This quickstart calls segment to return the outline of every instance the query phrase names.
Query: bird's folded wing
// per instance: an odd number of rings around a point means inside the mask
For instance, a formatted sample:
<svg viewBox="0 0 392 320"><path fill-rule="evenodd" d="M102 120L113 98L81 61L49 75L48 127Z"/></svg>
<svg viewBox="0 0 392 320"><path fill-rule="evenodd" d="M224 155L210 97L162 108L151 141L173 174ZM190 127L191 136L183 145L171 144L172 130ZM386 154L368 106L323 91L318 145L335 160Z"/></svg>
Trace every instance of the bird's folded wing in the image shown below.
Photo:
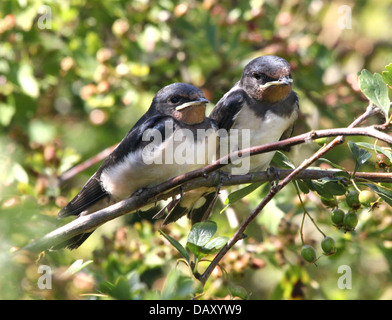
<svg viewBox="0 0 392 320"><path fill-rule="evenodd" d="M165 138L165 129L170 119L172 124L175 125L175 121L170 117L159 115L149 117L144 117L128 133L115 149L108 157L97 171L87 182L82 188L80 192L59 212L58 217L63 218L72 215L78 215L103 198L111 196L102 188L100 177L103 170L120 161L128 154L133 152L151 142L142 140L143 132L148 129L154 129L160 131L163 141Z"/></svg>
<svg viewBox="0 0 392 320"><path fill-rule="evenodd" d="M244 102L244 93L242 89L234 89L234 88L222 97L222 98L217 104L211 113L209 117L217 122L219 129L224 129L228 131L232 126L239 111L241 111L242 105Z"/></svg>

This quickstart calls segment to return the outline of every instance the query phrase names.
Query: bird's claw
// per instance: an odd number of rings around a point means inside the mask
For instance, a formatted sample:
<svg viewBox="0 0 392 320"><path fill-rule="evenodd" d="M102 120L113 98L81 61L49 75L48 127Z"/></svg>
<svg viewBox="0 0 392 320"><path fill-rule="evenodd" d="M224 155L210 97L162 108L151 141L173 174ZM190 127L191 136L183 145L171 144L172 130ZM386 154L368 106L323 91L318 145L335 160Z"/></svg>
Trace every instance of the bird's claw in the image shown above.
<svg viewBox="0 0 392 320"><path fill-rule="evenodd" d="M280 180L279 177L279 169L275 167L271 166L267 169L267 175L270 182L273 187L277 186L278 185Z"/></svg>

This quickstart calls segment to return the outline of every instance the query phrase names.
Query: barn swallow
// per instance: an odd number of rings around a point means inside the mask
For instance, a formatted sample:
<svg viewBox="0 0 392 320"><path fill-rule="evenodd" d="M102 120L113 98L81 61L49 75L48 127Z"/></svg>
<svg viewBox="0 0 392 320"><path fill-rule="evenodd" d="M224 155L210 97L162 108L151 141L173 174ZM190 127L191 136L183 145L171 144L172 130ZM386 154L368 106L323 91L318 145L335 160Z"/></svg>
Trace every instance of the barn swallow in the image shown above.
<svg viewBox="0 0 392 320"><path fill-rule="evenodd" d="M204 166L215 156L216 144L209 141L217 140L217 126L205 114L206 105L208 101L200 89L189 84L181 83L174 83L163 88L156 94L149 109L137 122L80 191L57 215L61 218L72 215L83 216L99 210L130 196L140 189L156 185L168 179ZM66 247L70 249L78 248L94 230L74 237L56 248ZM200 145L204 146L207 139L211 150L199 149ZM184 155L184 150L193 151ZM205 152L201 156L199 150Z"/></svg>
<svg viewBox="0 0 392 320"><path fill-rule="evenodd" d="M209 117L217 122L219 129L229 130L229 134L238 133L238 144L220 148L228 152L219 155L221 157L233 151L274 142L290 137L299 112L299 102L296 94L292 89L293 81L289 64L285 59L275 56L261 56L248 63L244 68L241 79L221 98L212 111ZM172 214L176 219L185 213L192 216L192 222L208 219L217 196L217 192L210 189L204 189L197 195L195 189L192 199L186 199L178 204ZM275 152L269 152L246 158L250 163L245 167L247 171L243 173L266 170ZM225 168L234 174L236 167L233 163ZM247 134L243 134L245 129L249 129ZM223 145L222 136L219 144ZM168 221L174 220L167 216ZM230 139L226 139L227 144Z"/></svg>

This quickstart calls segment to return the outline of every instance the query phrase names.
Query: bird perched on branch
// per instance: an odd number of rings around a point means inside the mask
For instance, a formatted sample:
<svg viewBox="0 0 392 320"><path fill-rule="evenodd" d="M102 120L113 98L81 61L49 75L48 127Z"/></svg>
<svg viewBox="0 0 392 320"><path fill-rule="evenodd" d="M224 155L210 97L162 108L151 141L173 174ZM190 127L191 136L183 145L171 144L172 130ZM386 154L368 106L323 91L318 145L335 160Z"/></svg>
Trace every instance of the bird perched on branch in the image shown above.
<svg viewBox="0 0 392 320"><path fill-rule="evenodd" d="M217 122L220 133L220 157L234 151L278 141L290 137L299 112L299 105L297 95L292 89L293 81L289 64L285 59L275 56L261 56L248 63L244 68L241 79L226 93L216 105L209 117ZM165 220L172 221L191 211L192 222L205 220L209 217L217 194L216 190L205 189L198 193L199 197L193 196L193 200L184 197L186 201L180 201L175 208ZM267 169L273 157L275 152L270 152L236 160L226 168L233 174L243 174L253 171L261 171ZM223 128L228 133L224 138L221 134ZM203 206L197 205L202 202Z"/></svg>
<svg viewBox="0 0 392 320"><path fill-rule="evenodd" d="M205 117L205 109L208 101L200 89L191 85L183 83L174 83L163 88L156 94L148 111L142 116L96 172L87 182L80 191L57 215L61 218L73 215L80 216L92 213L130 196L140 189L156 185L168 179L204 166L213 160L216 154L217 128L213 121ZM74 237L61 244L55 248L66 247L70 249L78 248L94 230Z"/></svg>

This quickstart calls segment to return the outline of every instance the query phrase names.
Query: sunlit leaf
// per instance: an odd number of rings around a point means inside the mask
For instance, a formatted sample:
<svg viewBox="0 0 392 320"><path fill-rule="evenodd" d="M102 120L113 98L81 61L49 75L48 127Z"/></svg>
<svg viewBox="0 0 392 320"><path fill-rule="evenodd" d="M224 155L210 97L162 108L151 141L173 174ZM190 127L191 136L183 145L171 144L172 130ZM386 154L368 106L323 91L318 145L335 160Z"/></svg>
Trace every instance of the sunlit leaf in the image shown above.
<svg viewBox="0 0 392 320"><path fill-rule="evenodd" d="M0 103L0 124L3 126L8 126L10 123L15 113L15 106L3 103Z"/></svg>
<svg viewBox="0 0 392 320"><path fill-rule="evenodd" d="M29 131L30 140L42 144L44 144L54 139L56 132L56 128L54 124L52 123L42 121L37 119L30 122Z"/></svg>
<svg viewBox="0 0 392 320"><path fill-rule="evenodd" d="M357 142L356 144L359 146L366 148L370 150L375 150L380 153L384 154L391 162L392 160L392 153L384 148L373 144L362 142Z"/></svg>
<svg viewBox="0 0 392 320"><path fill-rule="evenodd" d="M372 184L368 183L370 184L365 184L369 187L376 193L387 203L391 206L392 206L392 191L379 185Z"/></svg>
<svg viewBox="0 0 392 320"><path fill-rule="evenodd" d="M213 249L206 246L208 242L212 239L217 230L217 226L215 222L211 221L207 221L194 224L188 236L187 245L186 245L192 253L200 259L206 255L213 253L214 251Z"/></svg>
<svg viewBox="0 0 392 320"><path fill-rule="evenodd" d="M221 248L225 246L229 238L225 237L216 237L207 243L207 244L203 247L212 251L216 251L221 249Z"/></svg>
<svg viewBox="0 0 392 320"><path fill-rule="evenodd" d="M390 104L390 100L388 94L388 90L386 85L381 75L377 73L371 74L368 70L364 69L361 73L359 77L359 85L361 90L369 100L382 110L387 120L389 114Z"/></svg>
<svg viewBox="0 0 392 320"><path fill-rule="evenodd" d="M201 247L205 246L212 238L216 232L217 230L217 226L215 222L211 221L203 221L205 222L201 222L194 224L188 236L187 244L188 243L190 243L198 246Z"/></svg>
<svg viewBox="0 0 392 320"><path fill-rule="evenodd" d="M38 83L34 76L32 66L29 62L25 61L21 63L21 64L18 71L17 76L18 81L22 89L25 94L34 98L37 98L39 95L39 88Z"/></svg>
<svg viewBox="0 0 392 320"><path fill-rule="evenodd" d="M25 184L27 184L29 180L29 178L27 173L22 166L18 163L14 163L12 167L12 173L15 180Z"/></svg>
<svg viewBox="0 0 392 320"><path fill-rule="evenodd" d="M64 272L72 275L80 271L87 266L93 262L93 260L88 260L84 262L83 263L83 259L78 259Z"/></svg>
<svg viewBox="0 0 392 320"><path fill-rule="evenodd" d="M387 70L382 72L382 76L384 81L388 86L392 88L392 63L391 63L384 68Z"/></svg>

